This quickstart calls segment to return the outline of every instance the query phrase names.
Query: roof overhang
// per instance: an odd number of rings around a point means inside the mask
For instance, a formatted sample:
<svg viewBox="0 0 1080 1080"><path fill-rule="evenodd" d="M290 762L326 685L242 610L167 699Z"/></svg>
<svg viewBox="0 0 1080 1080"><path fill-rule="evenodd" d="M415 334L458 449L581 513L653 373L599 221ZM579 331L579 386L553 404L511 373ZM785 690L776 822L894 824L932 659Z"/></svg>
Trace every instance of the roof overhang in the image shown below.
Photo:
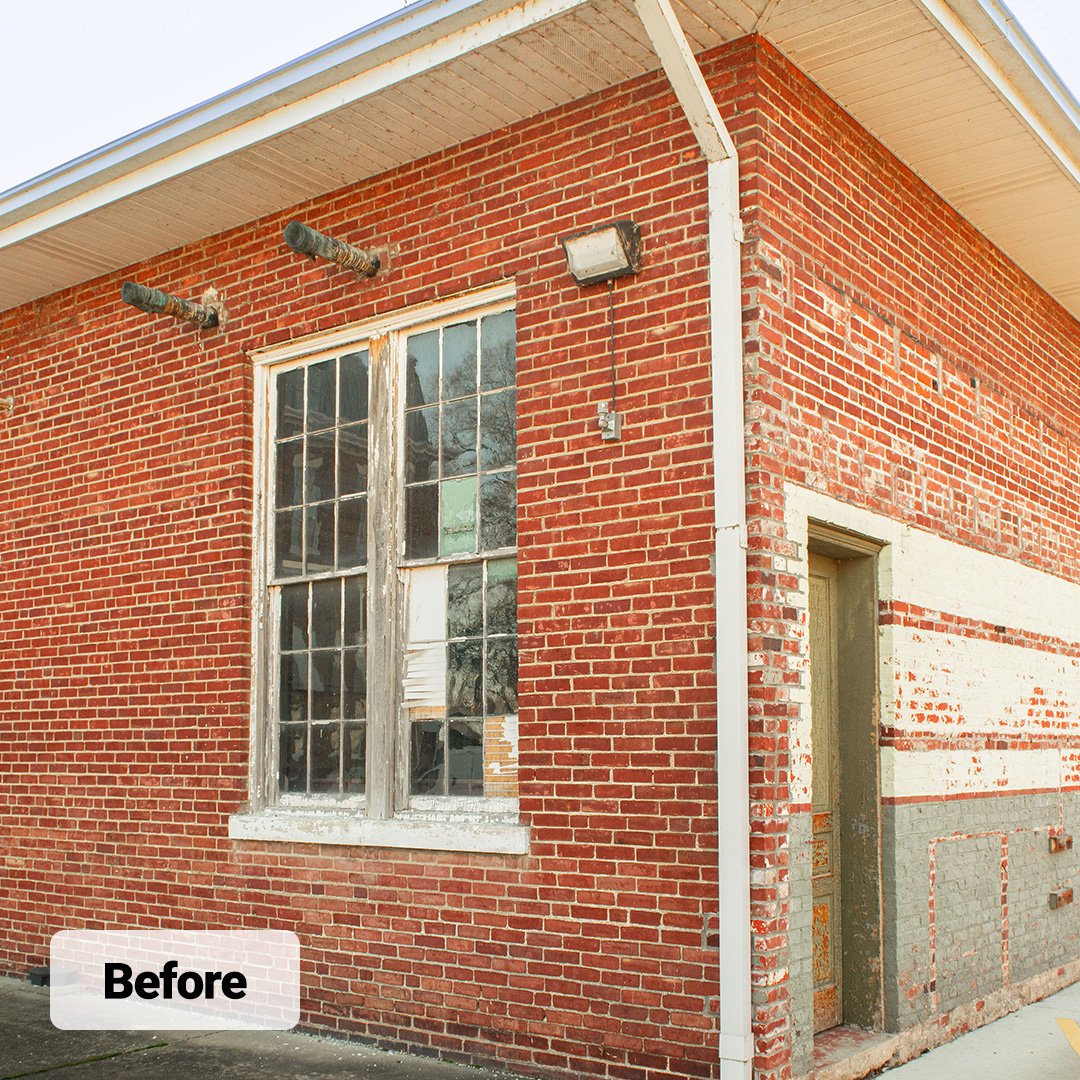
<svg viewBox="0 0 1080 1080"><path fill-rule="evenodd" d="M630 0L424 0L238 88L0 194L0 311L353 183L656 69L659 64ZM1080 108L998 0L676 0L675 7L690 44L698 52L755 31L765 36L1074 315L1080 316L1080 265L1073 238L1080 234Z"/></svg>

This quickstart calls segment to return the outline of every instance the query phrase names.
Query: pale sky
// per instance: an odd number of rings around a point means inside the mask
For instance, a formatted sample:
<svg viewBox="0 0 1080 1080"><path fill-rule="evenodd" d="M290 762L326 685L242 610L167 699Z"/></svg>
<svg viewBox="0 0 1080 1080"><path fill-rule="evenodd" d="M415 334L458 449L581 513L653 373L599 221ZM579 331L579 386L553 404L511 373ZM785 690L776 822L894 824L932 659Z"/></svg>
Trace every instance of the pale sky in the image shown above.
<svg viewBox="0 0 1080 1080"><path fill-rule="evenodd" d="M0 0L0 26L3 30L0 79L0 192L106 143L231 88L300 55L406 6L404 0L188 0L178 4L134 4L108 0ZM1009 6L1078 98L1080 94L1080 5L1074 0L1009 0Z"/></svg>

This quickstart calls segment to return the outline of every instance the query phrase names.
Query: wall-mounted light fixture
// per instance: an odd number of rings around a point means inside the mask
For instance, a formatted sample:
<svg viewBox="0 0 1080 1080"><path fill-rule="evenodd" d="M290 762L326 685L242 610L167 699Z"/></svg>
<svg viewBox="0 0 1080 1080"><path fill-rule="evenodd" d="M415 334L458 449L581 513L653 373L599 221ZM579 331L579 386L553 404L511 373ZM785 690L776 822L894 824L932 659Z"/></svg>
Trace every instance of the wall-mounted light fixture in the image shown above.
<svg viewBox="0 0 1080 1080"><path fill-rule="evenodd" d="M608 284L609 308L611 377L611 396L609 402L598 403L598 424L602 440L608 441L617 440L621 437L621 418L616 406L614 291L614 279L640 272L642 251L640 229L632 220L621 220L564 238L561 242L570 272L579 285L589 285L604 282Z"/></svg>
<svg viewBox="0 0 1080 1080"><path fill-rule="evenodd" d="M561 241L571 273L579 285L589 285L636 273L641 270L641 240L639 227L632 221L622 220L565 238Z"/></svg>
<svg viewBox="0 0 1080 1080"><path fill-rule="evenodd" d="M287 245L294 251L314 258L320 257L366 277L373 277L380 269L380 259L378 254L360 249L352 245L321 233L297 220L293 220L284 228L283 237Z"/></svg>

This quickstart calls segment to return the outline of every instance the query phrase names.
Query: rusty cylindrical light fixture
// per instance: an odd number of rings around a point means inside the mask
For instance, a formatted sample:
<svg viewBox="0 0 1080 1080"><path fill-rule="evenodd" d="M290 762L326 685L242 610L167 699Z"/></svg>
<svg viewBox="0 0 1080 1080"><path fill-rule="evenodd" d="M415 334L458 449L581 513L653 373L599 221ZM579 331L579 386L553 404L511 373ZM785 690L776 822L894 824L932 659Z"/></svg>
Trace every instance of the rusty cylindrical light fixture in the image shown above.
<svg viewBox="0 0 1080 1080"><path fill-rule="evenodd" d="M313 257L319 257L353 271L365 277L373 277L380 268L379 256L323 234L294 219L285 227L283 235L286 244L295 252Z"/></svg>
<svg viewBox="0 0 1080 1080"><path fill-rule="evenodd" d="M123 301L145 312L153 314L159 313L190 322L199 327L205 329L216 327L220 321L218 311L213 307L188 301L149 287L130 281L123 282L121 296Z"/></svg>

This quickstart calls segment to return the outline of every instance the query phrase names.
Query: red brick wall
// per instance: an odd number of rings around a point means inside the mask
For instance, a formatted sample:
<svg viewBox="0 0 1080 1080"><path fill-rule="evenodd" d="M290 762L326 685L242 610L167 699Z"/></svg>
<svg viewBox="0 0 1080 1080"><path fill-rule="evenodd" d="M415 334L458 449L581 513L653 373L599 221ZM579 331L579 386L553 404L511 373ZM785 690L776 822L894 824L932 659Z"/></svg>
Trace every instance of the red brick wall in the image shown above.
<svg viewBox="0 0 1080 1080"><path fill-rule="evenodd" d="M51 933L84 925L293 928L304 946L304 1023L459 1056L587 1075L648 1076L715 1073L715 952L701 948L702 922L715 907L713 604L704 169L680 111L656 76L0 316L4 358L0 392L16 396L14 415L0 418L0 487L6 494L0 633L4 752L0 761L2 971L18 974L45 959ZM521 634L521 812L533 830L531 855L515 857L229 842L226 819L245 801L248 770L252 500L252 377L245 351L509 277L518 281ZM642 275L616 284L622 441L601 443L594 423L608 384L606 288L578 289L567 274L557 237L620 216L641 224L646 254ZM280 239L291 216L366 247L390 248L389 269L372 282L293 256ZM124 277L191 298L214 285L229 311L226 329L203 334L119 303ZM719 63L719 92L731 97L749 55L745 47Z"/></svg>

